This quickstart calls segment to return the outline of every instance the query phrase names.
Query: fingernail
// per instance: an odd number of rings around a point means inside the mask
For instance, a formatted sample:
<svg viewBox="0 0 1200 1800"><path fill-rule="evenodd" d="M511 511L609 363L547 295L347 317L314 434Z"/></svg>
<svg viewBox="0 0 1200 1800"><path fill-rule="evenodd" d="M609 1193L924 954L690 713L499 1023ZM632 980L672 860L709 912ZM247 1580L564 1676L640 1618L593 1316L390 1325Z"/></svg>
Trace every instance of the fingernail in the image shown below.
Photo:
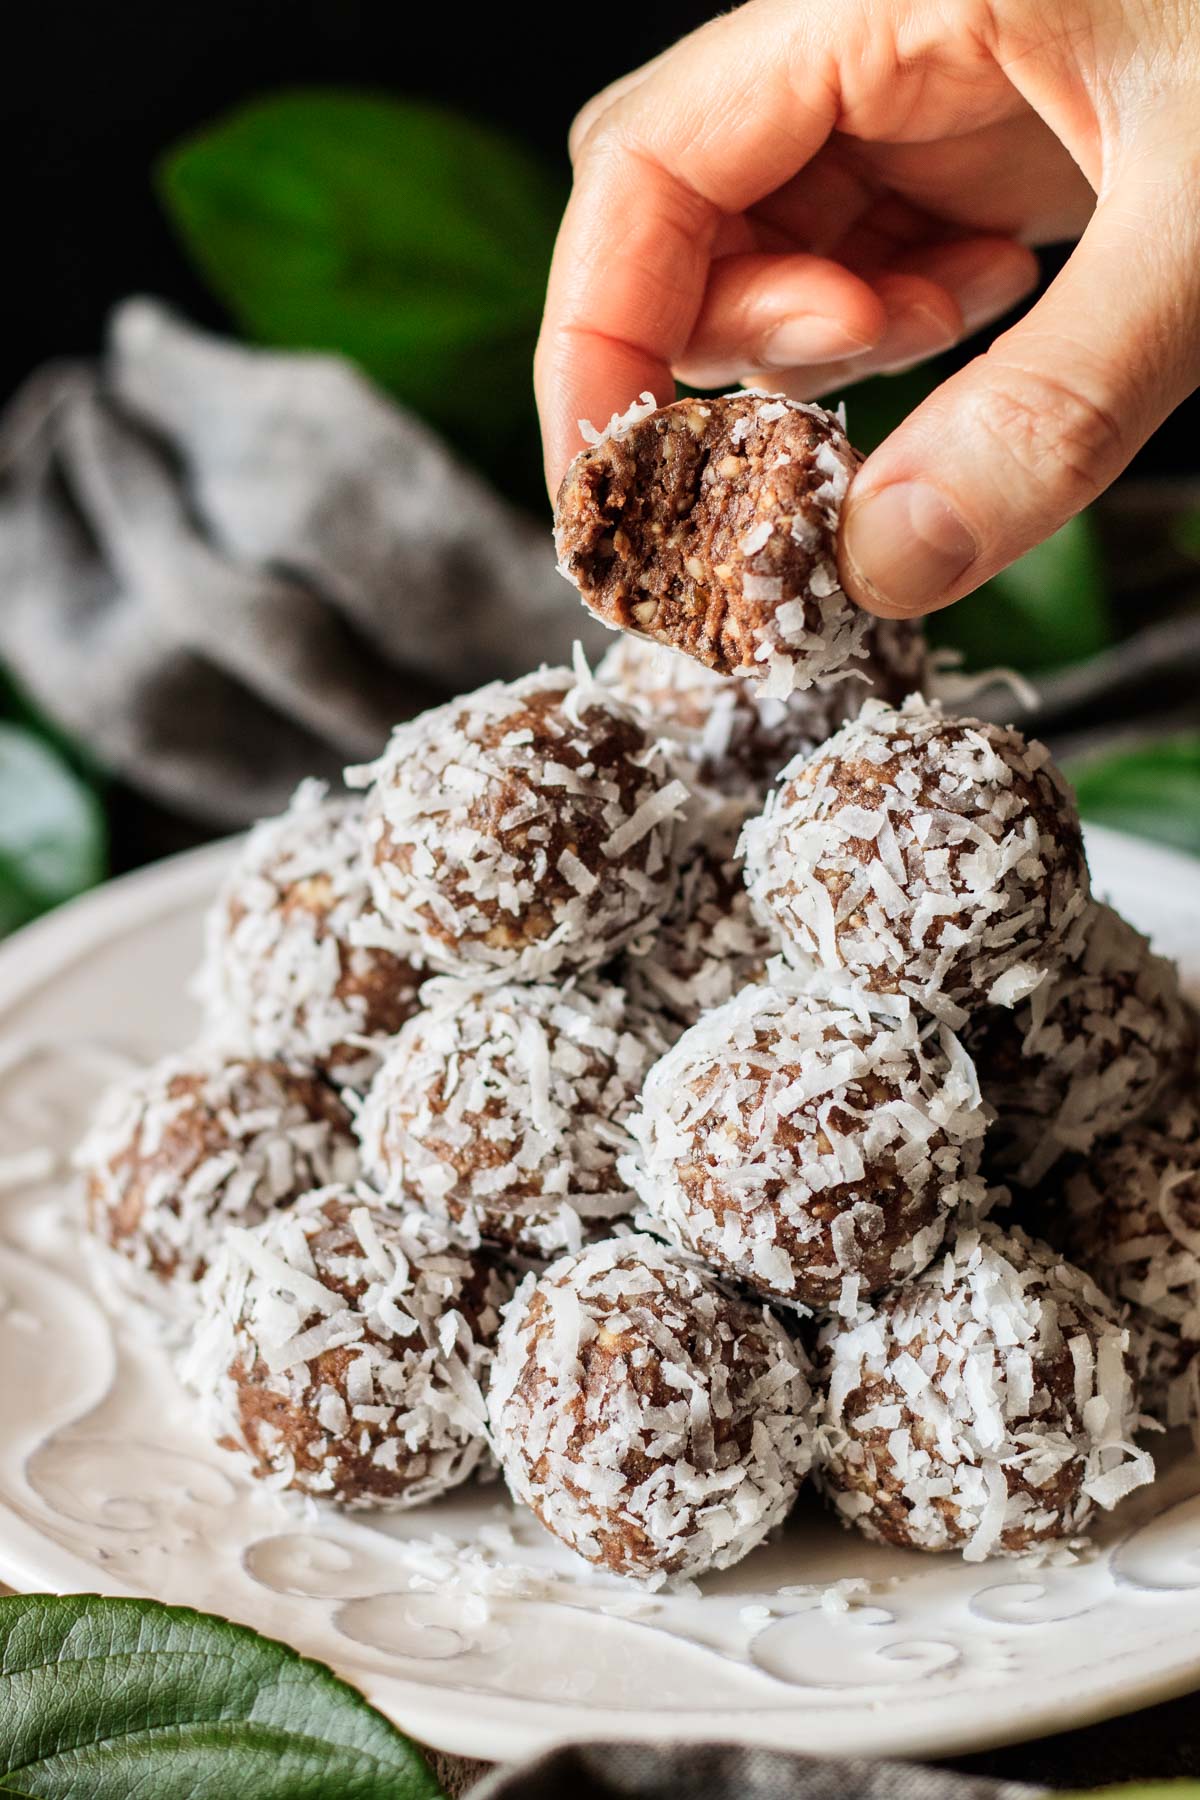
<svg viewBox="0 0 1200 1800"><path fill-rule="evenodd" d="M968 331L1000 316L1014 306L1036 286L1037 275L1017 266L1007 265L1000 269L988 268L967 279L959 281L952 290L963 314L965 327Z"/></svg>
<svg viewBox="0 0 1200 1800"><path fill-rule="evenodd" d="M959 335L947 326L944 317L933 309L915 303L905 307L890 317L887 330L878 347L881 356L887 359L879 363L879 372L886 374L901 372L953 345Z"/></svg>
<svg viewBox="0 0 1200 1800"><path fill-rule="evenodd" d="M851 357L872 348L870 341L848 330L841 321L818 315L799 315L784 322L765 338L760 349L760 361L768 367L781 369Z"/></svg>
<svg viewBox="0 0 1200 1800"><path fill-rule="evenodd" d="M857 588L873 595L887 610L909 615L929 609L961 576L977 556L977 543L968 528L940 490L923 481L897 482L869 494L847 509L841 554Z"/></svg>

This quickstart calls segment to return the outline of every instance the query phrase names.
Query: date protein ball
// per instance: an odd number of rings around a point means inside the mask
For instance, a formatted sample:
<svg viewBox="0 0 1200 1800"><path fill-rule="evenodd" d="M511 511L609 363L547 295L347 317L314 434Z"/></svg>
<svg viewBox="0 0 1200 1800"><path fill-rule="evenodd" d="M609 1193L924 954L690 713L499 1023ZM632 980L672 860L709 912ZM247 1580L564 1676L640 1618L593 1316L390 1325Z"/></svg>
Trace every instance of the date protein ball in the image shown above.
<svg viewBox="0 0 1200 1800"><path fill-rule="evenodd" d="M248 1462L250 1472L271 1485L352 1507L419 1505L451 1489L489 1460L484 1390L502 1306L512 1287L486 1260L448 1239L443 1229L419 1213L393 1211L368 1194L336 1187L315 1193L253 1230L234 1229L206 1279L203 1295L205 1320L184 1360L183 1377L200 1395L213 1436Z"/></svg>
<svg viewBox="0 0 1200 1800"><path fill-rule="evenodd" d="M757 918L750 903L736 846L748 803L731 799L697 808L696 840L681 869L676 895L664 916L626 947L619 972L631 1001L686 1028L703 1014L765 978L768 962L778 949L778 935Z"/></svg>
<svg viewBox="0 0 1200 1800"><path fill-rule="evenodd" d="M380 915L427 965L445 973L531 980L601 965L669 903L689 791L676 775L669 750L581 666L579 670L545 669L511 683L494 683L397 728L383 757L370 769L350 772L353 782L369 783L367 819L373 895Z"/></svg>
<svg viewBox="0 0 1200 1800"><path fill-rule="evenodd" d="M776 962L766 987L748 989L692 1026L651 1070L630 1127L640 1149L623 1166L647 1209L672 1239L765 1296L796 1304L853 1310L859 1298L923 1269L938 1250L955 1209L984 1202L983 1186L975 1177L985 1127L973 1067L949 1029L936 1027L923 1038L917 1017L904 1001L869 1009L865 995L844 985L802 985Z"/></svg>
<svg viewBox="0 0 1200 1800"><path fill-rule="evenodd" d="M1086 915L1082 950L1014 1009L984 1008L969 1021L962 1038L976 1064L984 1097L998 1116L987 1143L988 1166L1020 1187L1035 1186L1064 1154L1089 1152L1100 1136L1110 1136L1147 1114L1187 1072L1197 1053L1195 1020L1172 963L1152 952L1146 939L1108 906L1094 902Z"/></svg>
<svg viewBox="0 0 1200 1800"><path fill-rule="evenodd" d="M595 1565L657 1585L667 1578L729 1567L747 1554L787 1515L810 1465L813 1404L806 1356L770 1311L731 1294L695 1262L647 1237L635 1235L598 1244L552 1265L539 1280L528 1275L504 1316L488 1403L494 1439L509 1487L553 1534Z"/></svg>
<svg viewBox="0 0 1200 1800"><path fill-rule="evenodd" d="M1169 1426L1190 1424L1200 1442L1200 1113L1194 1100L1180 1101L1159 1122L1139 1124L1100 1144L1091 1160L1067 1180L1068 1249L1112 1299L1126 1307L1147 1411Z"/></svg>
<svg viewBox="0 0 1200 1800"><path fill-rule="evenodd" d="M362 1085L378 1065L379 1049L417 1009L422 972L398 947L371 904L367 877L366 838L362 799L328 799L321 783L305 782L282 817L264 821L252 831L209 916L206 960L200 986L212 1030L261 1056L287 1056L317 1065L339 1084Z"/></svg>
<svg viewBox="0 0 1200 1800"><path fill-rule="evenodd" d="M1044 747L1010 728L944 716L939 708L914 698L897 711L873 701L814 755L791 766L760 817L747 825L743 840L748 885L760 916L774 920L792 954L850 974L876 992L902 992L957 1025L967 1011L988 1003L1012 1006L1063 960L1090 894L1076 804Z"/></svg>
<svg viewBox="0 0 1200 1800"><path fill-rule="evenodd" d="M1140 1420L1125 1331L1089 1277L1022 1232L985 1227L960 1231L951 1251L911 1284L881 1297L854 1319L830 1321L817 1346L830 1379L817 1439L814 1475L842 1521L874 1540L930 1552L958 1549L969 1562L1076 1538L1098 1507L1107 1509L1154 1477L1151 1458L1132 1444Z"/></svg>
<svg viewBox="0 0 1200 1800"><path fill-rule="evenodd" d="M75 1159L86 1180L86 1203L89 1228L123 1258L149 1296L157 1282L187 1290L201 1277L228 1226L253 1225L314 1187L358 1178L359 1158L348 1112L333 1090L311 1073L283 1062L233 1058L204 1047L163 1060L109 1091Z"/></svg>
<svg viewBox="0 0 1200 1800"><path fill-rule="evenodd" d="M763 792L787 763L819 746L848 719L856 717L868 696L899 705L910 693L922 691L928 679L925 639L919 622L868 618L860 673L797 690L785 700L764 698L758 685L716 673L675 650L623 633L597 667L596 675L654 729L676 742L703 782L728 793Z"/></svg>
<svg viewBox="0 0 1200 1800"><path fill-rule="evenodd" d="M755 391L656 406L648 395L581 452L567 470L556 503L555 538L560 568L601 620L682 651L721 675L753 676L765 694L781 699L825 676L842 674L863 652L867 615L851 603L838 584L836 538L842 501L859 460L836 417L819 407Z"/></svg>
<svg viewBox="0 0 1200 1800"><path fill-rule="evenodd" d="M388 1197L417 1203L432 1215L450 1222L467 1242L489 1241L531 1257L544 1259L608 1231L613 1219L629 1214L634 1200L617 1172L617 1156L632 1145L625 1123L658 1046L627 1027L625 994L611 983L592 978L581 984L510 986L472 990L459 983L432 984L429 1009L405 1026L373 1084L357 1121L367 1173Z"/></svg>

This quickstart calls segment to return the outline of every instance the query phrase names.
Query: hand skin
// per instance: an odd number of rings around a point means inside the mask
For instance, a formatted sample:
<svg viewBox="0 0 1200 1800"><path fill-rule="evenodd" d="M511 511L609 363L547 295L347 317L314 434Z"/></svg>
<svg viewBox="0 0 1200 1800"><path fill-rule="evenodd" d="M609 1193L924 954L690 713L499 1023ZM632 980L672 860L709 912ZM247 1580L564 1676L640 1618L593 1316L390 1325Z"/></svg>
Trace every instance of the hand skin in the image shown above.
<svg viewBox="0 0 1200 1800"><path fill-rule="evenodd" d="M534 371L551 493L580 445L578 420L605 421L646 389L667 400L675 377L706 388L745 382L807 399L928 357L1009 310L1036 282L1035 244L1079 238L1065 269L1026 315L924 401L859 470L846 501L840 544L841 579L857 602L885 617L927 613L960 598L1055 530L1109 484L1170 410L1200 382L1200 0L747 0L590 101L572 128L574 185L554 257Z"/></svg>

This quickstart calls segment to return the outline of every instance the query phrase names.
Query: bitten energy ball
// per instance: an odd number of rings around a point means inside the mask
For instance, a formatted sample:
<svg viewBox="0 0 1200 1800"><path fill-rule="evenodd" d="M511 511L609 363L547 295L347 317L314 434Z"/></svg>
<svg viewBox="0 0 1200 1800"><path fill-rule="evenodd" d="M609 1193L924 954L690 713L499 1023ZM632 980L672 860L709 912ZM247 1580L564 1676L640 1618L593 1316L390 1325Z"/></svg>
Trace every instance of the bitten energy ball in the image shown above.
<svg viewBox="0 0 1200 1800"><path fill-rule="evenodd" d="M557 497L555 535L560 567L602 621L674 647L723 675L748 675L760 680L763 692L781 699L822 677L841 673L862 653L867 617L842 593L836 573L836 537L842 501L859 460L836 417L818 407L751 391L655 408L650 395L611 426L571 463Z"/></svg>
<svg viewBox="0 0 1200 1800"><path fill-rule="evenodd" d="M692 1026L650 1072L631 1128L640 1148L626 1169L645 1205L674 1240L763 1294L794 1303L853 1311L859 1298L924 1268L940 1247L951 1212L985 1198L974 1177L985 1128L974 1069L946 1027L922 1037L916 1016L904 1001L870 1010L862 993L847 986L803 987L776 962L766 987L748 989Z"/></svg>
<svg viewBox="0 0 1200 1800"><path fill-rule="evenodd" d="M184 1378L200 1393L214 1436L247 1459L252 1474L272 1485L353 1507L418 1505L461 1483L488 1458L484 1389L500 1312L512 1288L486 1260L452 1242L440 1227L416 1212L400 1213L348 1188L313 1193L285 1214L274 1215L255 1230L233 1230L204 1287L205 1321L184 1362Z"/></svg>
<svg viewBox="0 0 1200 1800"><path fill-rule="evenodd" d="M490 1414L495 1443L510 1488L556 1536L594 1564L650 1582L732 1566L783 1521L810 1466L813 1404L805 1355L769 1311L733 1296L691 1260L647 1237L635 1235L599 1244L554 1264L538 1281L528 1276L505 1314L490 1393Z"/></svg>
<svg viewBox="0 0 1200 1800"><path fill-rule="evenodd" d="M785 700L765 698L757 685L719 674L665 646L622 633L597 667L597 677L644 718L651 728L671 738L695 766L701 781L732 794L765 789L785 765L823 743L844 721L857 715L867 697L878 697L898 706L909 694L923 689L929 677L924 635L918 622L867 618L863 659L855 674L794 692Z"/></svg>
<svg viewBox="0 0 1200 1800"><path fill-rule="evenodd" d="M1194 1100L1179 1102L1161 1121L1131 1127L1118 1137L1105 1140L1085 1167L1067 1180L1068 1248L1107 1294L1126 1307L1147 1410L1170 1426L1189 1424L1200 1439L1200 1115Z"/></svg>
<svg viewBox="0 0 1200 1800"><path fill-rule="evenodd" d="M624 993L610 983L592 977L584 984L512 986L473 990L454 982L429 990L431 1006L404 1029L372 1086L358 1123L367 1171L387 1196L414 1201L434 1216L451 1221L467 1242L490 1241L532 1257L545 1258L607 1232L613 1220L630 1212L633 1198L617 1172L617 1156L632 1145L626 1126L645 1072L661 1045L628 1028Z"/></svg>
<svg viewBox="0 0 1200 1800"><path fill-rule="evenodd" d="M1181 991L1175 965L1151 952L1148 941L1106 904L1093 903L1085 917L1082 950L1014 1009L985 1008L968 1022L962 1039L975 1060L984 1097L998 1115L988 1137L988 1166L1022 1186L1034 1186L1065 1153L1087 1153L1101 1135L1112 1135L1147 1114L1190 1067L1196 1055L1195 1017Z"/></svg>
<svg viewBox="0 0 1200 1800"><path fill-rule="evenodd" d="M662 910L670 899L688 795L661 743L582 668L543 670L513 683L496 683L399 727L380 762L352 779L371 782L367 803L373 894L380 915L433 968L457 975L500 973L513 980L541 980L562 970L595 968Z"/></svg>
<svg viewBox="0 0 1200 1800"><path fill-rule="evenodd" d="M379 1049L417 1009L422 973L383 925L370 902L362 800L327 799L321 783L303 783L286 814L255 827L211 912L201 990L213 1030L262 1056L282 1055L320 1066L337 1084L362 1084L378 1065Z"/></svg>
<svg viewBox="0 0 1200 1800"><path fill-rule="evenodd" d="M959 1549L969 1562L1074 1537L1086 1527L1096 1508L1110 1509L1130 1491L1153 1480L1153 1462L1131 1443L1139 1421L1126 1332L1089 1278L1023 1231L961 1230L951 1252L910 1285L883 1296L853 1320L832 1320L822 1331L819 1350L827 1365L829 1384L817 1441L814 1476L843 1521L875 1540L927 1551Z"/></svg>
<svg viewBox="0 0 1200 1800"><path fill-rule="evenodd" d="M746 801L731 800L707 808L697 828L698 838L681 871L676 896L664 917L628 945L621 966L621 977L633 1003L665 1014L679 1025L690 1026L704 1013L765 978L768 961L778 949L777 934L758 920L751 906L735 844L747 811Z"/></svg>
<svg viewBox="0 0 1200 1800"><path fill-rule="evenodd" d="M903 993L958 1025L964 1012L988 1003L1012 1006L1063 960L1089 897L1088 875L1075 803L1043 746L1010 728L943 716L939 708L914 698L897 711L873 701L812 757L793 765L743 838L748 885L760 914L777 922L786 946L829 969L843 969L874 991Z"/></svg>
<svg viewBox="0 0 1200 1800"><path fill-rule="evenodd" d="M108 1093L76 1158L85 1176L89 1227L143 1275L185 1289L201 1276L230 1225L253 1225L315 1186L357 1178L359 1161L349 1115L334 1091L310 1073L281 1062L228 1058L204 1048L162 1061Z"/></svg>

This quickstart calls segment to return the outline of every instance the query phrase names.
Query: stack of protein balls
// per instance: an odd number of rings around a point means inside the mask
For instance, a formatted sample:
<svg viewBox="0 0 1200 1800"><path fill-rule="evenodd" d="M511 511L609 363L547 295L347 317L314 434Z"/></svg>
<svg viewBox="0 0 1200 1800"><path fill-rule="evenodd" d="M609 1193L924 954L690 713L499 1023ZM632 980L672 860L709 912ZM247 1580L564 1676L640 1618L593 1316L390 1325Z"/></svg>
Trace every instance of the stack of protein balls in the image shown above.
<svg viewBox="0 0 1200 1800"><path fill-rule="evenodd" d="M786 1517L809 1470L842 1519L876 1539L981 1557L1068 1541L1154 1472L1134 1438L1148 1414L1175 1424L1200 1419L1200 1125L1193 1100L1196 1031L1172 968L1091 893L1074 803L1045 750L1012 730L948 715L929 700L920 632L867 618L840 591L833 556L840 504L857 459L835 418L818 408L753 393L631 409L575 461L558 498L561 567L621 637L594 676L583 663L489 686L399 727L381 758L335 798L314 787L251 834L209 922L205 1040L111 1095L82 1151L91 1228L184 1340L183 1369L218 1437L270 1485L349 1506L427 1502L498 1458L510 1488L564 1542L605 1569L651 1581L732 1565Z"/></svg>

